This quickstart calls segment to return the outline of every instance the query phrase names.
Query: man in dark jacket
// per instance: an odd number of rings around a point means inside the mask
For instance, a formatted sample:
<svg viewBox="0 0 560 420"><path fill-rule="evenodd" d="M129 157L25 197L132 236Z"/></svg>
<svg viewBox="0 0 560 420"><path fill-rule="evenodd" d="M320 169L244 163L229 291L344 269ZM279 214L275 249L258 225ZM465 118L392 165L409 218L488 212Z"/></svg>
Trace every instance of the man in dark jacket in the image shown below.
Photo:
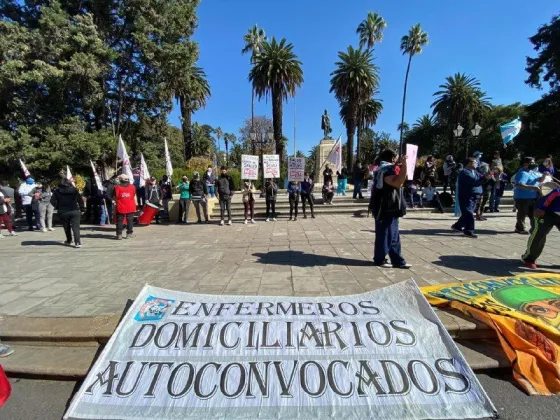
<svg viewBox="0 0 560 420"><path fill-rule="evenodd" d="M311 213L311 218L315 218L314 214L313 193L314 185L313 180L309 177L309 173L305 172L304 176L304 180L301 184L301 192L302 208L305 220L307 218L306 211L306 203L308 201Z"/></svg>
<svg viewBox="0 0 560 420"><path fill-rule="evenodd" d="M221 175L216 181L217 193L219 198L220 206L220 212L221 218L220 225L223 226L224 224L224 214L227 208L228 220L227 225L232 225L231 212L231 197L233 196L235 188L234 183L232 177L227 173L227 169L224 165L221 168Z"/></svg>
<svg viewBox="0 0 560 420"><path fill-rule="evenodd" d="M78 191L69 180L63 178L60 183L58 188L54 192L51 198L51 203L58 212L58 215L62 223L66 237L65 245L72 246L72 235L74 242L76 248L81 248L80 227L80 220L81 216L85 211L83 200Z"/></svg>
<svg viewBox="0 0 560 420"><path fill-rule="evenodd" d="M324 184L325 184L330 181L332 183L333 180L332 175L333 177L333 172L331 168L330 168L328 164L327 163L325 169L323 172Z"/></svg>
<svg viewBox="0 0 560 420"><path fill-rule="evenodd" d="M200 179L200 176L198 172L193 172L193 179L189 185L189 189L191 200L194 204L199 225L201 223L202 223L200 211L200 206L202 206L203 211L206 223L208 223L207 198L208 192L207 185L206 181Z"/></svg>
<svg viewBox="0 0 560 420"><path fill-rule="evenodd" d="M364 172L362 168L362 165L360 161L356 161L356 162L353 169L353 180L354 186L353 199L363 199L363 196L361 191L362 187L362 184L364 176Z"/></svg>

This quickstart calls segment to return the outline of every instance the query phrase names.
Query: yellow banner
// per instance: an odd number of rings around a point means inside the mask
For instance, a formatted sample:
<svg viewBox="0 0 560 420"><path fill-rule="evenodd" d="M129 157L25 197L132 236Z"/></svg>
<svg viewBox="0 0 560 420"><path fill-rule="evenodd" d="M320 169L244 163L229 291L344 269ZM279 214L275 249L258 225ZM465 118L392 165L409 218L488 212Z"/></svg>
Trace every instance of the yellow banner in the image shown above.
<svg viewBox="0 0 560 420"><path fill-rule="evenodd" d="M539 394L543 395L560 394L560 363L558 357L560 353L560 275L552 274L524 274L519 276L496 278L435 286L421 287L422 291L430 303L435 306L448 306L458 309L493 328L497 333L503 348L513 366L514 376L525 390L530 394Z"/></svg>

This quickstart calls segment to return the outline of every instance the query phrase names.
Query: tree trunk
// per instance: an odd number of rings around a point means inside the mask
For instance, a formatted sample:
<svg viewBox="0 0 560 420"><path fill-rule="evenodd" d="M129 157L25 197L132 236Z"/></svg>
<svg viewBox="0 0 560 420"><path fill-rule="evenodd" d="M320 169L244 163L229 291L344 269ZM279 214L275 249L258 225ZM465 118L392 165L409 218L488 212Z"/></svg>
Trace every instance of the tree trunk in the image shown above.
<svg viewBox="0 0 560 420"><path fill-rule="evenodd" d="M273 98L272 103L273 125L274 138L276 147L276 152L279 156L280 163L280 167L282 167L283 161L283 152L282 129L282 118L283 114L282 109L282 97L280 91L273 90L272 97Z"/></svg>
<svg viewBox="0 0 560 420"><path fill-rule="evenodd" d="M227 138L225 138L224 141L225 141L226 157L226 166L230 165L229 164L229 142Z"/></svg>
<svg viewBox="0 0 560 420"><path fill-rule="evenodd" d="M357 160L361 160L361 138L363 129L362 126L362 120L361 115L358 119L357 130L357 137L356 141L357 145L356 150L356 156Z"/></svg>
<svg viewBox="0 0 560 420"><path fill-rule="evenodd" d="M191 127L191 119L192 115L191 111L188 107L184 96L180 96L180 109L182 118L182 129L184 146L185 156L185 160L188 160L193 157L193 149Z"/></svg>
<svg viewBox="0 0 560 420"><path fill-rule="evenodd" d="M347 149L346 166L350 171L353 167L354 140L354 136L356 129L356 111L352 109L349 109L349 115L347 119ZM349 107L353 107L350 105L349 103Z"/></svg>
<svg viewBox="0 0 560 420"><path fill-rule="evenodd" d="M404 87L403 100L402 109L401 126L400 133L399 150L399 154L402 155L403 153L403 130L405 114L406 95L407 91L407 86L410 68L412 56L412 54L409 54L409 58L407 68L405 79Z"/></svg>

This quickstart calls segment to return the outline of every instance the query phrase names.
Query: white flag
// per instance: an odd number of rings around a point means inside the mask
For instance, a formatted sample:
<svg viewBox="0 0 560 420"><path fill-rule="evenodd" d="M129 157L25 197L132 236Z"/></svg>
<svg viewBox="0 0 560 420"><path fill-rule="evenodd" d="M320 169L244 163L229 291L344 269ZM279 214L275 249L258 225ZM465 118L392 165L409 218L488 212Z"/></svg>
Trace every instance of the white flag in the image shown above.
<svg viewBox="0 0 560 420"><path fill-rule="evenodd" d="M69 166L67 164L67 174L66 176L67 180L71 182L74 187L75 187L75 182L70 170Z"/></svg>
<svg viewBox="0 0 560 420"><path fill-rule="evenodd" d="M121 159L122 161L122 173L127 175L132 183L133 178L133 175L128 154L125 146L121 136L119 136L119 142L117 152L117 157Z"/></svg>
<svg viewBox="0 0 560 420"><path fill-rule="evenodd" d="M103 188L101 179L98 173L97 172L93 162L90 160L91 165L93 173L97 187L99 191L103 191Z"/></svg>
<svg viewBox="0 0 560 420"><path fill-rule="evenodd" d="M336 167L337 171L341 172L342 166L342 136L339 136L339 138L336 142L328 157L327 156L327 161L332 162Z"/></svg>
<svg viewBox="0 0 560 420"><path fill-rule="evenodd" d="M150 178L150 174L146 163L143 154L141 154L140 176L139 185L140 187L144 187L146 179Z"/></svg>
<svg viewBox="0 0 560 420"><path fill-rule="evenodd" d="M24 175L26 178L31 176L30 172L28 170L22 160L20 158L20 164L23 171Z"/></svg>
<svg viewBox="0 0 560 420"><path fill-rule="evenodd" d="M166 174L169 176L167 177L171 177L173 173L173 170L169 152L166 138L164 138L165 146L165 156Z"/></svg>

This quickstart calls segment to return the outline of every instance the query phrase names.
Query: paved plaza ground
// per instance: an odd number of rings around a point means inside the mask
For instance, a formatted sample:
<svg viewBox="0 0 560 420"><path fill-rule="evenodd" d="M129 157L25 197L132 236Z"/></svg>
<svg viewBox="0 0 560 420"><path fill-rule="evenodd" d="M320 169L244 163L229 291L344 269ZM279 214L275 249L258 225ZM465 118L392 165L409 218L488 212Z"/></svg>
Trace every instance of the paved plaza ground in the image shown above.
<svg viewBox="0 0 560 420"><path fill-rule="evenodd" d="M177 290L210 294L317 296L353 294L379 288L413 277L420 286L520 273L526 271L521 267L520 258L525 249L527 237L512 233L516 215L508 210L498 214L490 214L487 221L477 223L478 240L473 240L451 231L450 226L456 218L448 214L412 213L401 221L401 236L404 256L413 266L412 270L380 269L372 265L374 233L373 219L348 215L325 215L318 218L289 222L284 219L274 223L259 221L253 226L235 222L232 226L204 225L156 225L135 229L135 238L116 242L113 227L82 226L83 249L75 249L62 246L63 232L60 227L54 232L21 232L19 237L0 239L0 254L2 258L2 279L0 283L0 315L51 316L83 316L121 312L128 299L133 299L145 284ZM539 262L543 271L560 272L560 233L554 230L549 236L548 244Z"/></svg>

